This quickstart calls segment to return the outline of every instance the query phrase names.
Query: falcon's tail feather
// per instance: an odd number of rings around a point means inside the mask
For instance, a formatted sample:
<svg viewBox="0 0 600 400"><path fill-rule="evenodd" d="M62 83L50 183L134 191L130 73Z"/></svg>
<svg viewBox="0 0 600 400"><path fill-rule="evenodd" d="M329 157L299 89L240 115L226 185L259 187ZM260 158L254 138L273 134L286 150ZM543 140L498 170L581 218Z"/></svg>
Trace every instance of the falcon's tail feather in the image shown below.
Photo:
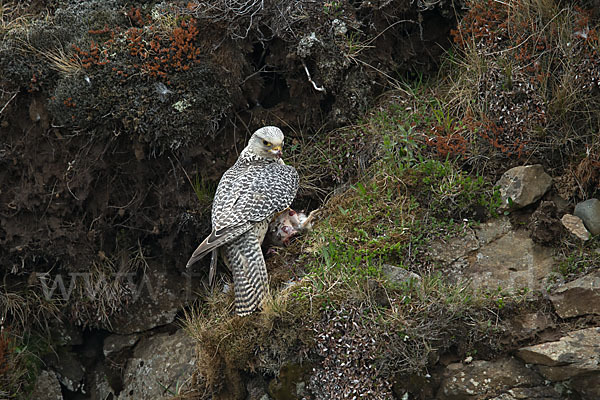
<svg viewBox="0 0 600 400"><path fill-rule="evenodd" d="M186 269L220 246L238 236L249 229L253 225L250 223L245 223L240 225L224 228L220 230L213 230L207 238L203 240L193 253L186 265Z"/></svg>
<svg viewBox="0 0 600 400"><path fill-rule="evenodd" d="M211 253L211 260L209 274L209 286L212 287L214 283L215 274L216 274L217 263L218 253L217 249L213 249Z"/></svg>
<svg viewBox="0 0 600 400"><path fill-rule="evenodd" d="M224 250L227 261L233 271L235 302L235 310L237 315L244 316L256 311L261 305L262 301L268 292L268 282L266 265L260 245L260 241L255 232L251 229L224 246Z"/></svg>

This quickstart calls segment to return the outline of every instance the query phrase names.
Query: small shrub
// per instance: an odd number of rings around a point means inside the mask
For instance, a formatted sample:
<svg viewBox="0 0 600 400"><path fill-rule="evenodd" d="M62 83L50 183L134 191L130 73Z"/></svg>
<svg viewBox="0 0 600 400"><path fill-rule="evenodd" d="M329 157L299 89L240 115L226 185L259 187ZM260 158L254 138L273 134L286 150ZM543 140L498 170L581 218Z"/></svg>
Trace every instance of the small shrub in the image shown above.
<svg viewBox="0 0 600 400"><path fill-rule="evenodd" d="M48 352L48 348L45 340L40 337L31 335L21 336L14 334L10 327L2 326L2 331L0 331L0 395L4 398L25 398L27 394L31 391L41 367L41 360L40 356Z"/></svg>
<svg viewBox="0 0 600 400"><path fill-rule="evenodd" d="M449 65L453 72L447 73L449 88L447 98L448 106L466 129L458 133L467 141L467 152L476 163L476 156L483 154L501 158L543 157L550 163L556 153L577 158L575 148L595 146L597 139L599 92L600 66L597 27L586 11L573 5L560 3L553 0L510 2L488 1L467 1L468 11L452 34L459 51L458 56L451 59Z"/></svg>
<svg viewBox="0 0 600 400"><path fill-rule="evenodd" d="M563 281L572 281L596 269L600 268L600 253L597 252L598 238L594 238L584 243L571 243L565 242L562 247L558 256L558 262L557 271L561 276Z"/></svg>

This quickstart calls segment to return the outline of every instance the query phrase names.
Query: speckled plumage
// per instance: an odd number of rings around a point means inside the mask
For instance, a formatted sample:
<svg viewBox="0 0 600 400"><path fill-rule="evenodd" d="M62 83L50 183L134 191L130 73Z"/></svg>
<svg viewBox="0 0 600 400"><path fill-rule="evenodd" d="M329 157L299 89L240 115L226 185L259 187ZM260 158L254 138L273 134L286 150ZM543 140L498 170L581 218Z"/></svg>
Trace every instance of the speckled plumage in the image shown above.
<svg viewBox="0 0 600 400"><path fill-rule="evenodd" d="M213 280L215 269L217 248L222 247L224 257L233 274L236 310L237 315L246 315L256 310L268 291L268 283L265 261L260 247L269 223L273 216L289 207L296 194L299 179L296 170L291 166L285 165L280 158L284 135L278 127L265 127L256 131L234 165L225 172L220 181L214 198L212 210L212 232L196 249L187 264L188 267L210 252L214 255L208 280Z"/></svg>

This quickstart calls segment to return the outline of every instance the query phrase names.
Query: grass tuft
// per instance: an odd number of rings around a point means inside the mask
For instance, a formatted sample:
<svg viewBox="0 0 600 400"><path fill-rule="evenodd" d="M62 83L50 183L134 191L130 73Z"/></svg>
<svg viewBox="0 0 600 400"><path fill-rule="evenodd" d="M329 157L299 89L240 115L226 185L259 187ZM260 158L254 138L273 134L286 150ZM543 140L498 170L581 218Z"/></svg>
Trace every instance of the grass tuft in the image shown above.
<svg viewBox="0 0 600 400"><path fill-rule="evenodd" d="M16 398L26 398L27 394L31 392L35 383L36 378L42 367L42 361L38 355L49 353L50 349L46 338L29 333L25 334L21 333L17 334L18 330L0 325L2 328L0 331L0 396L7 399Z"/></svg>

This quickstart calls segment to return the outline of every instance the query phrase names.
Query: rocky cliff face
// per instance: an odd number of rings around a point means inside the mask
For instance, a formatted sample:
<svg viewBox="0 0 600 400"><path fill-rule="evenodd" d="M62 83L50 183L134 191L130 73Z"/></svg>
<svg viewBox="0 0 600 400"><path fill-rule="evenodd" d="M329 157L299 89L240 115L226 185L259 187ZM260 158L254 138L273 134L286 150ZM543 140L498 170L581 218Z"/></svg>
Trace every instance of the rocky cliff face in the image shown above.
<svg viewBox="0 0 600 400"><path fill-rule="evenodd" d="M177 273L198 237L205 234L212 187L226 167L232 163L251 131L265 124L289 125L290 143L302 142L320 130L345 124L361 114L386 85L388 72L433 71L453 20L451 6L426 7L404 2L361 3L257 2L245 9L225 11L209 2L140 4L116 1L79 2L17 3L7 6L6 25L2 32L2 144L0 261L9 280L29 276L32 282L52 285L56 276L74 284L73 297L84 297L85 284L76 274L92 270L95 279L114 286L112 294L106 285L96 288L108 298L80 307L69 301L70 317L81 325L104 327L133 300L142 270L164 275ZM152 282L163 291L164 281ZM47 283L38 275L50 273Z"/></svg>
<svg viewBox="0 0 600 400"><path fill-rule="evenodd" d="M434 71L454 19L451 5L419 6L410 2L250 2L241 8L223 8L221 2L132 2L114 1L10 2L2 6L0 57L1 80L0 171L0 267L6 293L22 293L21 313L6 307L3 323L20 328L40 321L45 324L59 314L66 324L124 334L141 333L173 322L182 307L193 302L201 274L181 275L185 261L198 239L207 232L211 192L222 171L232 163L250 132L266 123L285 127L291 144L308 140L325 126L329 129L355 120L387 86L388 77L421 71ZM298 201L307 205L316 194L307 189ZM90 379L88 375L69 390L80 391ZM322 183L332 185L331 176Z"/></svg>
<svg viewBox="0 0 600 400"><path fill-rule="evenodd" d="M600 396L598 360L598 271L591 261L564 264L555 252L561 239L576 244L595 233L594 204L574 208L557 195L576 184L563 167L556 174L540 165L513 170L500 183L504 189L483 202L451 191L461 172L438 177L434 167L411 168L432 156L446 158L463 143L456 137L469 126L430 98L421 102L406 82L435 76L465 3L444 1L222 1L164 2L28 0L0 6L0 326L0 397L28 394L37 399L157 399L161 398L280 399L321 399L369 393L369 398L474 399L592 399ZM207 295L205 268L183 271L186 260L208 228L213 191L222 172L231 165L253 129L269 124L281 126L286 133L286 159L302 173L302 187L293 207L313 210L328 200L327 221L347 221L367 201L369 218L344 231L357 248L364 245L375 256L346 252L343 259L356 270L380 256L380 272L366 271L360 281L369 299L328 299L313 305L307 259L318 253L325 270L336 269L320 238L305 242L312 248L277 252L270 259L272 282L283 293L265 313L247 320L234 320L218 306L227 303L227 289ZM470 282L469 291L486 294L492 305L477 310L487 316L486 336L477 336L482 327L450 304L413 307L442 320L460 321L461 326L445 332L437 324L412 326L396 316L381 326L371 311L411 308L409 296L420 297L432 271L439 271L452 283ZM355 186L360 200L343 200L349 184L380 160L404 171L400 184L390 171L374 180L374 186ZM414 231L404 213L429 205L423 231ZM425 106L434 127L424 135L412 130L424 122L413 118ZM182 330L180 321L208 316L215 316L213 325ZM594 160L590 157L586 182L576 174L581 190L593 194ZM499 84L513 103L536 96ZM504 159L490 175L496 177L524 159ZM436 233L441 215L453 223L448 235ZM7 373L6 365L24 365L27 372L16 377ZM371 118L358 129L340 129L367 115ZM393 224L394 228L368 227L374 217ZM348 284L337 280L312 282L315 288ZM501 197L500 216L489 212L496 195ZM381 356L393 343L396 360ZM510 302L506 291L524 296L522 301ZM491 69L495 83L504 82L499 69ZM493 116L502 117L502 103L493 104ZM42 356L28 365L27 350ZM590 19L580 32L594 33ZM285 306L287 299L298 297L299 305ZM486 158L487 154L470 154L470 161ZM378 97L391 88L402 94ZM482 188L470 181L459 188ZM507 147L505 135L495 141ZM477 171L476 161L464 168ZM236 331L249 335L238 341ZM374 204L385 197L385 208Z"/></svg>

